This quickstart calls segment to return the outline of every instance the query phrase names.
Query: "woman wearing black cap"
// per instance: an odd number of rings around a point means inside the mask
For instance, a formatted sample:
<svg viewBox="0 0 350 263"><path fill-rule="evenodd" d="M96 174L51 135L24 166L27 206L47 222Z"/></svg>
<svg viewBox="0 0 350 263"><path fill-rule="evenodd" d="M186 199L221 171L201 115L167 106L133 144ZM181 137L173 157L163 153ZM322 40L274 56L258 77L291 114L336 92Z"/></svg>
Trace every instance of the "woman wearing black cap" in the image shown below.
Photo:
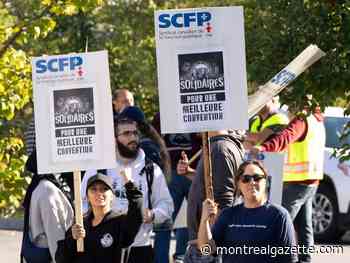
<svg viewBox="0 0 350 263"><path fill-rule="evenodd" d="M121 262L122 258L122 248L128 247L133 242L136 235L143 220L142 215L142 194L134 185L130 180L130 176L123 174L128 202L128 213L125 215L118 215L111 211L111 203L113 199L112 184L111 178L101 173L98 173L87 181L87 196L90 209L84 217L84 227L77 224L73 225L70 230L67 231L65 239L58 242L58 249L56 255L56 263L74 263L82 262L86 263L99 262L109 263L110 262ZM84 237L84 252L77 252L76 244L76 240Z"/></svg>

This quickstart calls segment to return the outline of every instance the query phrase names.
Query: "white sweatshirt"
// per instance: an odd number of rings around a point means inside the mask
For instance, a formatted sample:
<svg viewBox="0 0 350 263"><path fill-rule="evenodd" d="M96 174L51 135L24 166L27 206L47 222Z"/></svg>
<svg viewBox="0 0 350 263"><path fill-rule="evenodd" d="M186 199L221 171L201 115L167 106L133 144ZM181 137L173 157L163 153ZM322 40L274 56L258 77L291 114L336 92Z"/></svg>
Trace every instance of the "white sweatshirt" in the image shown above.
<svg viewBox="0 0 350 263"><path fill-rule="evenodd" d="M120 171L122 171L126 168L130 168L132 173L132 180L134 183L143 194L143 207L148 209L148 187L145 172L141 177L140 173L145 165L145 154L141 148L137 157L137 158L127 165L117 161L117 167L114 169L107 169L107 175L112 177L113 183L113 188L115 195L115 199L113 200L112 207L113 211L123 214L127 212L128 204L126 197L126 193L123 179L120 175ZM162 223L171 218L174 209L173 202L168 189L165 178L160 168L154 163L154 177L152 187L152 191L151 200L155 217L154 222L157 224ZM146 224L142 224L133 244L131 246L137 247L142 246L147 246L151 244L151 239L150 237L152 229L152 224ZM83 203L83 212L88 211L88 204L86 196L86 185L89 178L96 174L97 170L90 170L85 173L82 182L81 191Z"/></svg>

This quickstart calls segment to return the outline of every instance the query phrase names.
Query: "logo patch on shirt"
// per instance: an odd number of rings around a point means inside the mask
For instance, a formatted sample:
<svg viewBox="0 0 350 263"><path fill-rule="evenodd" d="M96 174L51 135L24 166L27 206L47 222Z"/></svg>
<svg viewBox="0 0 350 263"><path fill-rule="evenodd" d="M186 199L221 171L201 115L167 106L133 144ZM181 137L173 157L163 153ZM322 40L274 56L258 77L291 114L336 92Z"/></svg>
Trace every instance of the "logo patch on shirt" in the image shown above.
<svg viewBox="0 0 350 263"><path fill-rule="evenodd" d="M111 246L113 243L113 238L111 234L107 233L100 239L102 240L100 240L102 247L106 248Z"/></svg>

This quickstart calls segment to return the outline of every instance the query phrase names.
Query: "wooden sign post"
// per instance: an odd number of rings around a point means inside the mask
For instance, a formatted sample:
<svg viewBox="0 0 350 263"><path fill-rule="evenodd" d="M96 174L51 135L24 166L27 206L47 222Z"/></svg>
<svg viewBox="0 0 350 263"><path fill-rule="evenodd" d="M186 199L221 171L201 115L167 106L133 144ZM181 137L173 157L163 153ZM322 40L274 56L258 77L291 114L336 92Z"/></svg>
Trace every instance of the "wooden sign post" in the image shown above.
<svg viewBox="0 0 350 263"><path fill-rule="evenodd" d="M208 198L212 200L214 200L213 190L212 181L211 162L210 153L210 148L209 143L208 132L204 132L203 134L202 132L203 161L204 169L204 178L205 186L206 198Z"/></svg>
<svg viewBox="0 0 350 263"><path fill-rule="evenodd" d="M81 172L79 171L75 171L73 172L74 180L74 197L75 213L75 217L76 223L83 226L82 206L81 190ZM84 252L84 239L81 239L77 240L77 251L80 252Z"/></svg>
<svg viewBox="0 0 350 263"><path fill-rule="evenodd" d="M208 132L204 132L203 134L202 132L202 142L203 162L204 178L206 199L210 199L210 200L214 201L213 187L212 180L211 158L210 149L210 144L208 134ZM212 225L214 222L214 216L210 216L209 223Z"/></svg>

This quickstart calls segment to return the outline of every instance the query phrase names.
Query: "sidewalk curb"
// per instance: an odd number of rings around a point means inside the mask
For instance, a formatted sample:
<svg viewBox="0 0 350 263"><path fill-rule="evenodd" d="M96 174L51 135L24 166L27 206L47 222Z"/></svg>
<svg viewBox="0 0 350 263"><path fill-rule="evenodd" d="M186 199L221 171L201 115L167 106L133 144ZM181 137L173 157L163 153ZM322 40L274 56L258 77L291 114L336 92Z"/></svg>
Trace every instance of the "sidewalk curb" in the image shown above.
<svg viewBox="0 0 350 263"><path fill-rule="evenodd" d="M0 229L3 230L11 230L22 231L24 223L23 224L23 219L12 219L0 218Z"/></svg>

